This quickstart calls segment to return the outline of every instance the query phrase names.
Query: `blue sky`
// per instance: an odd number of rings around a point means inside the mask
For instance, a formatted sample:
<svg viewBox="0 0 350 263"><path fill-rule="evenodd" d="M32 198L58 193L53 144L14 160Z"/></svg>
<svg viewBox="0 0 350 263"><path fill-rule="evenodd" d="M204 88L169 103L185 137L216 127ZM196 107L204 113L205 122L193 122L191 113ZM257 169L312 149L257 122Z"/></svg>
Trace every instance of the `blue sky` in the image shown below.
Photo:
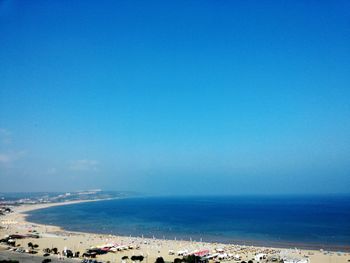
<svg viewBox="0 0 350 263"><path fill-rule="evenodd" d="M102 188L108 190L129 190L165 194L211 194L350 193L350 1L130 1L22 1L0 0L0 191L76 190L90 188Z"/></svg>

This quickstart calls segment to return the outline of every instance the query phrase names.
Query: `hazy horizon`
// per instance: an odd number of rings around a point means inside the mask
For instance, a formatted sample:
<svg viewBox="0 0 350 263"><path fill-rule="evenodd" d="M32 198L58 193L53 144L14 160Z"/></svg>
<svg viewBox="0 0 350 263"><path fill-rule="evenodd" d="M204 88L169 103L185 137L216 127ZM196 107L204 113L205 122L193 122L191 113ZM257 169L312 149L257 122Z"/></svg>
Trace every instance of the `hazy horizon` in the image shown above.
<svg viewBox="0 0 350 263"><path fill-rule="evenodd" d="M285 198L313 198L322 197L339 198L343 197L345 198L350 197L350 193L343 192L341 193L279 193L277 194L272 192L268 193L234 193L224 194L217 193L211 194L205 193L201 194L195 193L187 193L183 194L179 193L168 193L170 194L162 193L155 193L139 192L116 190L107 190L101 189L102 193L107 192L111 192L130 194L122 197L123 198L180 198L209 197L216 198L242 197L255 198L255 197L284 199ZM18 192L8 191L0 191L0 194L3 194L6 198L6 195L24 195L20 198L31 198L28 195L52 194L73 193L81 192L86 191L90 191L90 189L78 189L80 190L60 191L22 191Z"/></svg>
<svg viewBox="0 0 350 263"><path fill-rule="evenodd" d="M2 0L0 6L0 192L17 192L68 191L100 188L106 190L131 191L151 194L172 195L208 194L213 195L297 194L350 194L350 5L349 1L221 1L83 1L28 1Z"/></svg>

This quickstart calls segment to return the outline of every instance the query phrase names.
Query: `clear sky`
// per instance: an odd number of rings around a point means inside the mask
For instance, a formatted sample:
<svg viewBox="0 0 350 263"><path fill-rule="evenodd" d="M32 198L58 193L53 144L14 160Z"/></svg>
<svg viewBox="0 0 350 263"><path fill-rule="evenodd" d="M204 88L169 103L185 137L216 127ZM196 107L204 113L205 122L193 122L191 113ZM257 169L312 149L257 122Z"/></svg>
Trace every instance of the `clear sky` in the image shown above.
<svg viewBox="0 0 350 263"><path fill-rule="evenodd" d="M142 0L98 1L49 1L45 0L31 1L0 0L0 191L14 191L73 190L99 188L110 190L129 190L165 194L211 194L350 193L350 0L322 1L202 0L146 1Z"/></svg>

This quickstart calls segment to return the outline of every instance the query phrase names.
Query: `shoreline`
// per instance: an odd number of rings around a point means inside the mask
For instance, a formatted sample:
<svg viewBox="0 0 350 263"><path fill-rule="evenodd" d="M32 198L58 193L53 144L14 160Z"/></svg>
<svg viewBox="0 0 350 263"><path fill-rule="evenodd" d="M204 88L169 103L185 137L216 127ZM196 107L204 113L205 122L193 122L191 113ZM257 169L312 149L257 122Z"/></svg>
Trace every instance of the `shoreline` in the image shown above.
<svg viewBox="0 0 350 263"><path fill-rule="evenodd" d="M325 244L315 243L291 242L287 240L281 241L264 240L245 239L231 239L226 242L221 240L217 241L206 240L204 243L214 243L226 245L234 244L243 246L264 247L274 248L279 249L296 249L294 248L305 250L318 251L321 249L325 251L338 252L350 252L350 245ZM51 203L45 204L41 207L36 208L27 210L25 212L33 211L47 208L57 206L69 205L82 203L113 200L121 198L107 198L109 199L104 199L72 201L56 203ZM115 235L115 234L91 231L84 231L65 229L64 227L56 225L47 225L40 223L36 222L32 222L28 220L28 214L26 214L24 219L26 222L44 226L50 226L55 227L63 231L77 233L89 234L96 235ZM153 239L153 237L149 235L142 235L146 238ZM190 241L189 239L181 238L178 240L185 241ZM131 236L121 235L117 235L117 236L126 238ZM164 238L169 241L173 241L175 239ZM161 240L165 240L157 237L154 239ZM201 241L195 240L193 242L199 242ZM137 238L137 236L133 236L131 237Z"/></svg>
<svg viewBox="0 0 350 263"><path fill-rule="evenodd" d="M81 200L65 202L25 205L14 207L14 212L7 215L1 218L9 221L7 229L0 229L0 233L12 234L16 233L20 234L28 231L37 230L41 237L37 240L28 238L27 241L32 240L36 242L42 239L40 247L44 246L51 247L55 246L63 248L61 242L55 242L63 240L63 244L71 243L70 247L79 250L88 248L92 246L101 245L97 243L104 243L113 242L120 244L133 243L142 245L142 254L146 251L146 256L155 259L159 256L161 256L168 261L173 261L174 257L167 254L168 250L172 249L180 250L186 247L199 249L208 248L211 250L221 247L225 247L234 248L244 252L248 259L255 253L249 253L256 251L271 251L295 254L295 256L300 256L312 258L317 258L317 261L312 260L312 262L333 262L331 258L335 257L335 262L343 262L342 258L346 263L350 255L349 251L340 252L334 253L340 249L333 250L327 249L321 250L314 248L304 248L292 246L287 243L285 248L281 243L270 246L268 241L264 245L248 244L244 245L238 241L234 244L178 240L159 239L143 237L119 236L108 234L73 231L65 229L59 226L48 225L27 221L27 212L57 206L69 205L90 202L103 201L113 199L109 199L85 200ZM98 258L115 259L115 254L108 258L109 253ZM23 246L22 242L18 242Z"/></svg>
<svg viewBox="0 0 350 263"><path fill-rule="evenodd" d="M54 225L48 225L27 220L28 215L27 212L50 208L50 207L61 206L77 204L84 203L111 200L118 199L116 198L107 198L105 199L83 200L70 201L53 203L32 204L28 204L16 206L13 207L13 214L16 214L16 218L19 219L18 223L23 224L29 224L57 230L60 231L69 233L90 234L94 234L92 233L88 233L84 232L74 231L67 230L62 227ZM10 215L12 214L7 214Z"/></svg>

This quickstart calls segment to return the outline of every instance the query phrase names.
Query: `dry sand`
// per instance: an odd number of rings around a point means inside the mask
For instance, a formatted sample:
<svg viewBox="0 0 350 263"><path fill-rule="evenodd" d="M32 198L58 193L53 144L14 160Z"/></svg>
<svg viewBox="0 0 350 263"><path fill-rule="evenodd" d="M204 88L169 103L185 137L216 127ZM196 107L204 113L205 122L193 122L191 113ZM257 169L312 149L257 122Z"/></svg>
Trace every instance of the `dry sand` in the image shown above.
<svg viewBox="0 0 350 263"><path fill-rule="evenodd" d="M88 248L108 243L116 243L122 245L128 245L139 246L139 249L132 249L114 253L109 253L96 257L100 261L121 262L122 256L143 255L145 258L143 262L150 263L154 263L157 257L162 256L167 261L173 261L178 255L169 255L169 250L179 251L184 250L192 251L200 249L208 249L212 252L219 248L224 249L226 253L237 254L241 255L243 260L248 260L253 258L255 254L262 252L266 252L271 255L275 254L284 255L301 258L308 257L312 263L342 263L349 262L350 258L350 253L342 253L328 252L316 250L298 250L294 248L289 249L246 246L231 244L224 244L197 242L168 240L164 240L135 237L128 237L65 231L59 227L53 226L36 224L26 221L26 212L33 210L59 205L67 205L84 201L49 204L23 205L18 207L14 207L14 212L0 217L1 224L4 228L0 229L0 235L2 239L4 235L17 234L27 234L31 231L35 230L41 235L39 239L26 238L17 240L17 244L26 249L29 241L39 245L39 255L43 254L42 248L51 248L56 247L60 251L67 248L73 251L80 251L81 255ZM226 261L237 262L232 259L221 261Z"/></svg>

